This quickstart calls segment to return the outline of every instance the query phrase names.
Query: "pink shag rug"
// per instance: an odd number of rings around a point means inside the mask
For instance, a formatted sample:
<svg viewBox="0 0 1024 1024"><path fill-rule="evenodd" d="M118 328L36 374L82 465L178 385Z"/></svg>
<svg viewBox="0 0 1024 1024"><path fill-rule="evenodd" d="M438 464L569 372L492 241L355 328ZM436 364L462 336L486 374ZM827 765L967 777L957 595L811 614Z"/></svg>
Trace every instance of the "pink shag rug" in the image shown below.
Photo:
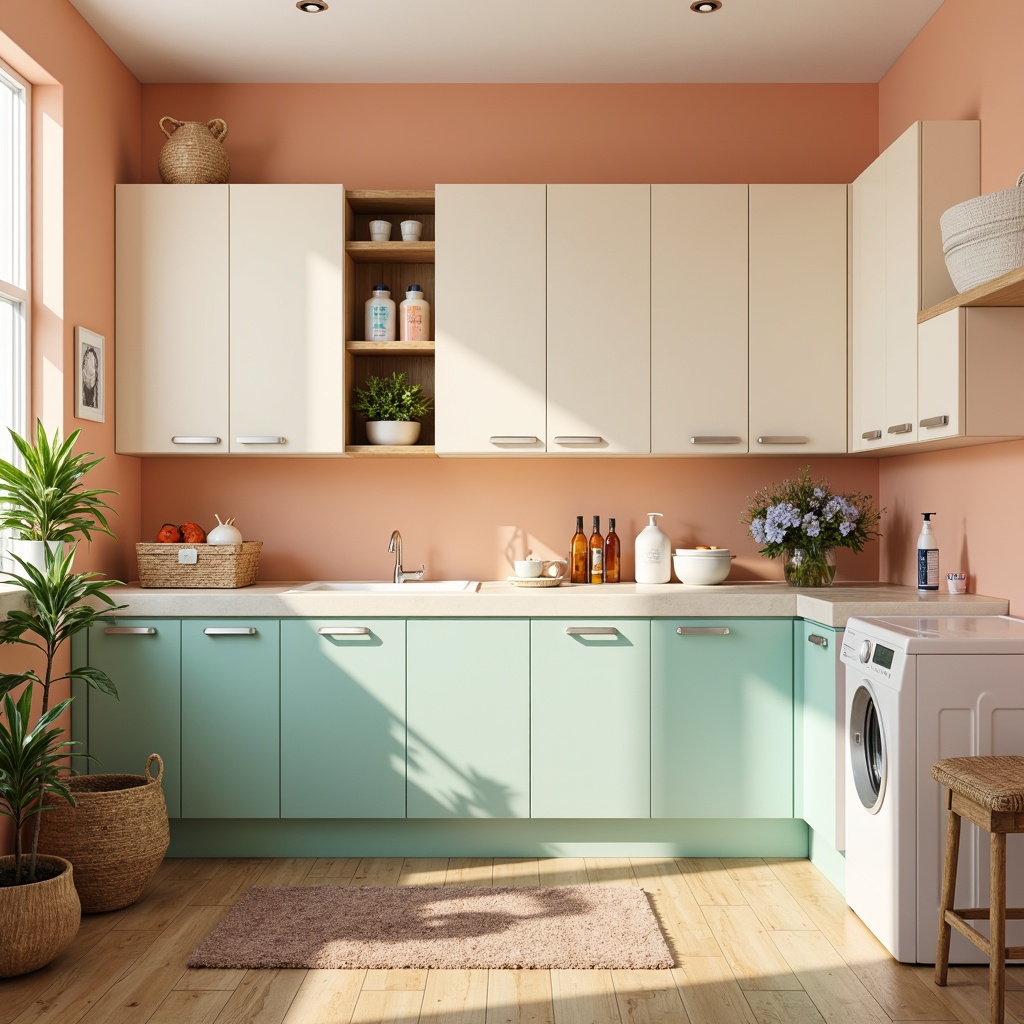
<svg viewBox="0 0 1024 1024"><path fill-rule="evenodd" d="M506 888L446 887L251 887L191 955L187 966L236 969L261 968L354 969L406 968L459 969L486 968L503 969L665 969L675 965L644 890L637 888L574 886Z"/></svg>

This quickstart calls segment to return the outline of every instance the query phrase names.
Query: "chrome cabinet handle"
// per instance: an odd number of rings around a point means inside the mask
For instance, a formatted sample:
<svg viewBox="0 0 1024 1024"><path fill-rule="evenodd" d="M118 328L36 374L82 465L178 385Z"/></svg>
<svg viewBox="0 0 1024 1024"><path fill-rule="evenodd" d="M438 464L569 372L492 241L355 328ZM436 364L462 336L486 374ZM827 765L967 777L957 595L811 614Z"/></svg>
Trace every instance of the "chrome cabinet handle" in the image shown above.
<svg viewBox="0 0 1024 1024"><path fill-rule="evenodd" d="M829 645L827 637L817 634L810 634L807 638L808 642L823 648L827 648Z"/></svg>
<svg viewBox="0 0 1024 1024"><path fill-rule="evenodd" d="M902 434L911 432L913 430L913 426L912 422L906 422L887 427L887 433L892 434Z"/></svg>
<svg viewBox="0 0 1024 1024"><path fill-rule="evenodd" d="M810 443L806 436L787 435L766 435L757 437L757 443L767 445L798 445Z"/></svg>
<svg viewBox="0 0 1024 1024"><path fill-rule="evenodd" d="M683 636L704 635L730 635L730 627L689 627L681 626L676 628L676 633Z"/></svg>
<svg viewBox="0 0 1024 1024"><path fill-rule="evenodd" d="M236 443L243 444L278 445L282 445L286 443L286 438L278 436L241 436L236 438Z"/></svg>
<svg viewBox="0 0 1024 1024"><path fill-rule="evenodd" d="M596 445L604 443L604 437L599 436L556 436L553 441L558 444L571 445Z"/></svg>
<svg viewBox="0 0 1024 1024"><path fill-rule="evenodd" d="M742 438L734 435L724 435L720 436L714 435L699 435L690 437L690 443L695 445L704 444L734 444L741 443Z"/></svg>
<svg viewBox="0 0 1024 1024"><path fill-rule="evenodd" d="M489 443L497 445L524 445L540 443L540 438L533 435L497 435L489 437Z"/></svg>
<svg viewBox="0 0 1024 1024"><path fill-rule="evenodd" d="M882 438L882 432L879 428L874 430L866 431L861 434L861 438L865 440L877 440Z"/></svg>
<svg viewBox="0 0 1024 1024"><path fill-rule="evenodd" d="M104 628L104 635L153 635L157 633L157 629L153 627L118 627L108 627Z"/></svg>
<svg viewBox="0 0 1024 1024"><path fill-rule="evenodd" d="M927 429L946 426L949 424L949 416L944 414L925 418L919 421L919 427Z"/></svg>
<svg viewBox="0 0 1024 1024"><path fill-rule="evenodd" d="M221 443L221 438L217 436L207 435L200 436L176 435L171 438L172 444L217 444Z"/></svg>
<svg viewBox="0 0 1024 1024"><path fill-rule="evenodd" d="M328 636L369 636L371 631L369 627L361 626L352 626L350 627L320 627L317 631L319 635Z"/></svg>
<svg viewBox="0 0 1024 1024"><path fill-rule="evenodd" d="M254 635L258 632L255 627L208 627L204 629L204 634L210 636L233 635Z"/></svg>
<svg viewBox="0 0 1024 1024"><path fill-rule="evenodd" d="M618 630L614 627L568 626L565 631L567 635L574 636L614 636L618 635Z"/></svg>

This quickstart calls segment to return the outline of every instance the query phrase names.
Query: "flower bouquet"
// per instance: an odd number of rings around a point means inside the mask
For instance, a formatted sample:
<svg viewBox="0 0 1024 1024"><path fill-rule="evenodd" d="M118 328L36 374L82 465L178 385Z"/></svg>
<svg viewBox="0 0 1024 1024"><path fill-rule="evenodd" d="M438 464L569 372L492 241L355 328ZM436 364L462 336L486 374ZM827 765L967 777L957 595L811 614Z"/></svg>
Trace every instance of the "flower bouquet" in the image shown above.
<svg viewBox="0 0 1024 1024"><path fill-rule="evenodd" d="M798 478L757 491L749 501L747 511L740 521L749 525L750 535L761 545L760 554L771 558L784 555L784 576L789 585L813 587L831 586L835 576L835 548L846 547L860 553L867 542L879 536L878 525L884 509L876 510L871 496L859 492L833 494L826 479L814 484L807 466Z"/></svg>

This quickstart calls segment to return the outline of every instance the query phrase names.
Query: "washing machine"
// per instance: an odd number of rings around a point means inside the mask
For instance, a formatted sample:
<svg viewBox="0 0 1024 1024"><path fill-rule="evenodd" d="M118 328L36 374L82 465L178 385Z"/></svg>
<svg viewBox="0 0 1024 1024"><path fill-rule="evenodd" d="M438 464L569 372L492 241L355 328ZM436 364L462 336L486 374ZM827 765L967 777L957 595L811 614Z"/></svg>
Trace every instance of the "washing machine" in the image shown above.
<svg viewBox="0 0 1024 1024"><path fill-rule="evenodd" d="M984 754L1024 754L1024 620L1005 616L850 618L844 634L840 658L845 666L846 744L845 772L846 902L898 961L934 964L946 827L945 790L931 778L931 766L942 758ZM956 906L988 906L988 834L963 820L956 897ZM1008 905L1024 906L1024 836L1007 837ZM987 962L981 952L954 931L950 958L953 963ZM1007 922L1008 944L1024 942L1011 928L1024 922Z"/></svg>

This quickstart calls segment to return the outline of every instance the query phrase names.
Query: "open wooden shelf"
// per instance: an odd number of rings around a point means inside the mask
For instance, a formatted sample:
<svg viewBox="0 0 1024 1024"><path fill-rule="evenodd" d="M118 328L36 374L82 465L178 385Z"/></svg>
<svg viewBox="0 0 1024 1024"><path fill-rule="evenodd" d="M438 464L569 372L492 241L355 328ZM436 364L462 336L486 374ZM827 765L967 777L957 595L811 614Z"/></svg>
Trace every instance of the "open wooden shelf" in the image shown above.
<svg viewBox="0 0 1024 1024"><path fill-rule="evenodd" d="M422 456L435 457L436 453L433 445L410 445L406 446L376 445L346 445L344 454L357 457L406 456L424 457Z"/></svg>
<svg viewBox="0 0 1024 1024"><path fill-rule="evenodd" d="M345 246L346 253L357 263L433 263L435 258L435 243L431 241L406 242L402 241L375 242L371 241L348 241Z"/></svg>
<svg viewBox="0 0 1024 1024"><path fill-rule="evenodd" d="M971 306L982 306L1003 307L1024 306L1024 267L1020 267L964 293L959 294L918 313L917 323L921 323L958 307Z"/></svg>
<svg viewBox="0 0 1024 1024"><path fill-rule="evenodd" d="M354 213L374 213L383 209L396 212L413 214L434 211L435 194L433 189L417 190L346 190L346 199Z"/></svg>
<svg viewBox="0 0 1024 1024"><path fill-rule="evenodd" d="M348 341L346 345L346 351L356 355L429 355L435 353L435 341Z"/></svg>

